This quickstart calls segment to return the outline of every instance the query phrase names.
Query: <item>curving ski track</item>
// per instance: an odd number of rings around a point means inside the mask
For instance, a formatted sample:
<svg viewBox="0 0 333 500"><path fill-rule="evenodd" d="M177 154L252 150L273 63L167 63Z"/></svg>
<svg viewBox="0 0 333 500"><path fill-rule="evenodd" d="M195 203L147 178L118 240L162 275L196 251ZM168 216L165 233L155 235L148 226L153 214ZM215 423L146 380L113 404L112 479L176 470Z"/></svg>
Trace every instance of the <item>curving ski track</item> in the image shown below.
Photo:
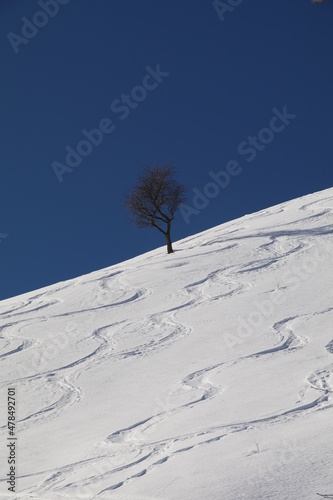
<svg viewBox="0 0 333 500"><path fill-rule="evenodd" d="M192 334L193 327L179 321L177 312L190 311L215 301L227 301L235 296L240 296L253 288L253 277L281 267L309 252L312 246L308 237L331 234L333 225L329 223L333 209L321 205L332 202L332 197L304 204L298 209L310 214L283 224L275 224L269 231L262 229L240 236L239 232L251 222L262 221L267 217L285 212L287 204L250 216L246 216L223 231L218 230L198 245L196 237L186 239L186 249L196 249L190 257L202 256L207 257L240 250L247 240L261 239L254 252L255 258L247 260L245 264L226 263L204 272L194 281L190 281L169 295L178 298L177 306L165 306L156 312L143 313L139 316L110 322L86 332L80 342L89 342L95 344L89 352L52 369L2 382L1 388L11 383L19 384L21 389L44 386L48 391L50 401L19 419L21 432L60 416L83 398L82 388L77 384L81 375L100 364L156 355ZM267 363L268 359L292 354L307 347L310 339L301 333L303 319L312 316L329 314L333 308L327 307L310 313L279 317L267 333L273 344L266 348L231 360L214 363L189 373L173 385L167 397L167 405L126 427L113 431L97 444L91 456L56 469L41 470L33 474L37 482L34 491L44 499L53 492L61 497L78 498L108 498L109 493L143 477L175 457L202 446L207 446L232 434L254 429L261 429L304 417L312 413L330 410L333 406L333 363L330 359L333 352L333 339L324 346L328 362L306 374L303 387L299 387L300 398L294 406L279 408L269 414L246 420L207 426L195 431L178 434L176 430L165 439L154 440L155 431L164 423L190 413L193 409L205 407L218 397L222 400L226 387L215 382L217 375L222 376L230 368L246 363ZM54 288L50 291L36 294L28 299L1 311L0 318L4 322L0 328L2 347L0 362L6 363L30 352L42 349L43 345L39 337L26 338L23 331L47 320L63 318L82 318L98 311L126 310L139 303L144 303L154 292L148 288L128 286L125 278L132 273L130 269L112 272L93 279L86 279L81 283L92 285L94 295L88 297L76 308L69 303L65 311L61 311L62 301L56 294L65 290L69 292L80 284L77 280ZM171 271L188 265L191 259L183 257L164 268ZM301 228L291 231L288 226L314 224L317 220L321 225L311 230ZM79 471L87 471L85 479L75 480L70 478ZM313 391L316 396L304 403L305 391ZM72 491L87 488L83 496L72 496ZM25 498L34 498L31 491L25 491ZM107 470L101 472L103 462L107 462ZM212 247L211 251L205 252L206 247Z"/></svg>

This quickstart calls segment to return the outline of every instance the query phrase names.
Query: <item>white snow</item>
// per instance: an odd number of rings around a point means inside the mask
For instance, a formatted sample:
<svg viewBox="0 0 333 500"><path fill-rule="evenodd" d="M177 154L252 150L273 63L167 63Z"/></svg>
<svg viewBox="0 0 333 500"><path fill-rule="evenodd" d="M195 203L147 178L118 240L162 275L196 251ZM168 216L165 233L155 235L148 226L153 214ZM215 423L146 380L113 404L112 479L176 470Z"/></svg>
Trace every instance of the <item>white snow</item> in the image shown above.
<svg viewBox="0 0 333 500"><path fill-rule="evenodd" d="M333 188L260 211L175 243L175 254L167 255L164 247L112 267L0 302L1 420L1 498L40 500L71 499L229 500L240 499L310 500L333 494L333 329ZM16 494L7 490L7 387L16 388L17 412L17 475Z"/></svg>

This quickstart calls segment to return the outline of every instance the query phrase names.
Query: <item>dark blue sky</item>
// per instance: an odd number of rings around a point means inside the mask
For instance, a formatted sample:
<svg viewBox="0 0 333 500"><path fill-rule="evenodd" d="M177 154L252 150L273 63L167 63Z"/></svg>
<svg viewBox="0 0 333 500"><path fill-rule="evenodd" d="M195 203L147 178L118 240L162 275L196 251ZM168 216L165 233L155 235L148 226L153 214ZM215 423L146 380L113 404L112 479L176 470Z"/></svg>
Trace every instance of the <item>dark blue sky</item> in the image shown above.
<svg viewBox="0 0 333 500"><path fill-rule="evenodd" d="M229 11L218 13L212 1L194 0L123 0L48 0L1 0L0 11L1 43L1 139L0 300L111 265L165 244L162 234L153 229L138 229L132 226L123 207L123 200L144 165L172 161L178 169L179 179L189 188L188 207L196 210L186 221L180 213L173 225L173 241L271 205L332 186L333 48L333 1L313 5L309 0L281 0L225 1ZM67 146L76 150L78 146L84 157L68 158L79 165L62 175L60 183L52 166L56 162L66 165ZM210 172L225 171L237 162L237 175L231 176L228 187L213 188ZM203 209L193 206L194 194L205 190L213 196ZM94 135L95 145L80 142L87 139L81 131L90 131L102 126L103 132ZM272 119L284 110L291 118Z"/></svg>

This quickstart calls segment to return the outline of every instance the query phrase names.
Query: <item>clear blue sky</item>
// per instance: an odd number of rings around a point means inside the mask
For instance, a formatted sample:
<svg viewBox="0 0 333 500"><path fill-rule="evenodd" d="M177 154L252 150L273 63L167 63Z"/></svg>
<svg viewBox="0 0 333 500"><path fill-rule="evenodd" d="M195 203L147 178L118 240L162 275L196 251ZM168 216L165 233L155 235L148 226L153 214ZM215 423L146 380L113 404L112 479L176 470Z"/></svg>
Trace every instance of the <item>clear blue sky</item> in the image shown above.
<svg viewBox="0 0 333 500"><path fill-rule="evenodd" d="M208 173L226 170L229 161L237 162L241 171L208 202L207 207L191 215L188 223L180 213L174 223L172 237L176 240L270 205L333 186L332 156L333 82L333 0L314 5L308 0L258 0L230 1L235 7L219 15L212 1L194 0L123 0L61 0L57 2L44 0L2 0L0 5L1 109L1 139L0 300L111 265L165 244L162 234L153 229L138 229L132 226L123 207L123 201L143 165L172 161L178 169L180 179L189 189L188 206L193 207L194 188L201 192L212 179ZM83 159L68 159L81 164L64 174L60 183L52 166L56 162L66 165L67 145L75 150L84 137L82 130L90 131L101 125L105 132L94 136L95 146L80 143ZM287 125L276 119L273 108L282 114L285 105L288 114L295 115ZM162 76L154 75L158 65Z"/></svg>

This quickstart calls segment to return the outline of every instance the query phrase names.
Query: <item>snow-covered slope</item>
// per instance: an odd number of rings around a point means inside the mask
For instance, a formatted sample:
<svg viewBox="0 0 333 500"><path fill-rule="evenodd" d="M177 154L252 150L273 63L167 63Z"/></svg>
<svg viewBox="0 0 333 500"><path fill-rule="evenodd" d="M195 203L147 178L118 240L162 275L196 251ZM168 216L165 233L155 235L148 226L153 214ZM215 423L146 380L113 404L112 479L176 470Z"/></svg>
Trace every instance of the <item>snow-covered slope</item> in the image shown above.
<svg viewBox="0 0 333 500"><path fill-rule="evenodd" d="M174 500L295 499L309 500L333 493L333 329L333 188L282 204L222 225L175 243L175 254L167 255L164 247L115 266L14 298L0 302L1 350L1 471L0 498L41 499L170 499ZM17 494L8 491L5 475L8 471L7 393L9 387L15 388L17 405L16 443L17 461Z"/></svg>

